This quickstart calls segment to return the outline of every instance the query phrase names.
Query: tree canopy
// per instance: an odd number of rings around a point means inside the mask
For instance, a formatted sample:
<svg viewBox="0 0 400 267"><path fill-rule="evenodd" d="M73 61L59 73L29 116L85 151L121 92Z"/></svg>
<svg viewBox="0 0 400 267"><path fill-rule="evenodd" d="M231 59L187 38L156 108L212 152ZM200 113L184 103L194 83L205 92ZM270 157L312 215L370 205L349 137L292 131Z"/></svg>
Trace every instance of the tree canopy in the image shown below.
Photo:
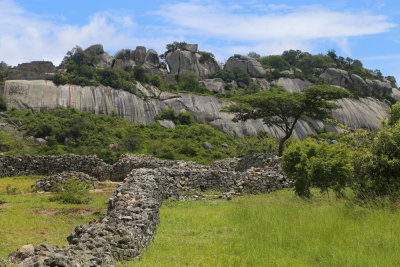
<svg viewBox="0 0 400 267"><path fill-rule="evenodd" d="M319 85L306 88L301 92L291 93L279 90L265 91L250 95L239 97L235 99L238 103L229 106L224 110L235 114L234 121L253 119L262 119L267 126L275 126L282 130L284 134L279 141L279 154L281 157L283 150L283 146L286 140L290 138L293 132L295 125L302 116L308 116L321 119L326 118L330 116L330 111L340 107L340 106L330 101L350 96L349 92L341 88L324 85Z"/></svg>

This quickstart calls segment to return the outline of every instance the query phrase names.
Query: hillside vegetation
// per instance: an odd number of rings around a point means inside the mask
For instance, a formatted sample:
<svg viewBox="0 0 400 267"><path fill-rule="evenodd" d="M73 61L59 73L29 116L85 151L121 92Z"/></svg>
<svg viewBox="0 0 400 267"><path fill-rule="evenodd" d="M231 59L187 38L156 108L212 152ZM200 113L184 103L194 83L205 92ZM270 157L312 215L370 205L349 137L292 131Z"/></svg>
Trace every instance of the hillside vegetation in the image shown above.
<svg viewBox="0 0 400 267"><path fill-rule="evenodd" d="M74 109L61 109L41 112L21 111L11 108L7 113L11 118L22 122L21 132L26 136L46 139L46 144L42 146L32 144L28 146L25 139L21 142L13 138L12 134L1 133L4 138L0 139L0 143L10 144L10 151L5 153L19 155L28 153L41 155L60 154L81 154L85 155L94 154L109 163L116 162L121 155L127 152L152 155L164 159L176 159L191 160L200 163L208 163L218 159L241 156L253 152L277 153L277 141L264 133L260 133L258 137L247 137L243 139L233 137L223 133L209 126L193 122L189 113L176 114L171 110L158 115L160 119L167 118L175 121L177 125L175 129L166 129L156 122L148 125L132 123L117 116L95 115L88 112L81 112ZM211 144L213 148L205 148L204 142ZM112 150L109 145L115 144L116 149Z"/></svg>

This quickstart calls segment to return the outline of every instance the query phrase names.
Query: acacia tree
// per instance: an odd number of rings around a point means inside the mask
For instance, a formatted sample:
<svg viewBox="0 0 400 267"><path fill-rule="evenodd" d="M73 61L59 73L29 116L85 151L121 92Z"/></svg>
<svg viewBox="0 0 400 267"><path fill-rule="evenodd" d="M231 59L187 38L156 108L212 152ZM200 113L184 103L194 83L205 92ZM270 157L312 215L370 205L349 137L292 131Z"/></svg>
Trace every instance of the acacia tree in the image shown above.
<svg viewBox="0 0 400 267"><path fill-rule="evenodd" d="M290 138L297 122L303 116L308 116L321 119L329 117L332 109L340 108L340 106L330 101L336 100L341 98L350 96L350 93L341 88L324 85L317 85L306 88L300 92L291 93L279 90L264 91L259 93L236 98L235 101L239 103L228 106L225 111L231 112L235 114L234 121L245 121L249 119L262 119L267 126L276 126L284 132L283 136L279 138L279 156L282 156L285 141Z"/></svg>

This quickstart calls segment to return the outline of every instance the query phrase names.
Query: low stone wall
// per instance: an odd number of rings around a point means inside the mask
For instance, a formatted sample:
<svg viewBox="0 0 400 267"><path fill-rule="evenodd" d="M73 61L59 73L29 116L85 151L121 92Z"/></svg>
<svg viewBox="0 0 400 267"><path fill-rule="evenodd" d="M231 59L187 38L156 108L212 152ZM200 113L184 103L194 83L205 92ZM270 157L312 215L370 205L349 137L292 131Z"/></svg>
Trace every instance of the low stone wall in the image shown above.
<svg viewBox="0 0 400 267"><path fill-rule="evenodd" d="M25 248L10 254L9 261L20 266L115 266L115 260L130 260L139 256L141 252L151 241L159 220L159 209L164 199L184 197L190 193L212 189L231 194L252 193L266 193L290 186L279 166L278 158L267 159L272 157L266 156L260 161L268 164L255 168L250 166L248 158L242 165L250 168L243 171L235 171L242 159L227 159L207 165L200 165L192 162L178 161L164 161L147 156L126 155L112 167L119 171L118 177L124 174L126 170L131 170L123 184L119 185L109 201L107 214L99 220L85 225L77 226L68 238L69 245L62 248L54 247L45 244L29 249Z"/></svg>

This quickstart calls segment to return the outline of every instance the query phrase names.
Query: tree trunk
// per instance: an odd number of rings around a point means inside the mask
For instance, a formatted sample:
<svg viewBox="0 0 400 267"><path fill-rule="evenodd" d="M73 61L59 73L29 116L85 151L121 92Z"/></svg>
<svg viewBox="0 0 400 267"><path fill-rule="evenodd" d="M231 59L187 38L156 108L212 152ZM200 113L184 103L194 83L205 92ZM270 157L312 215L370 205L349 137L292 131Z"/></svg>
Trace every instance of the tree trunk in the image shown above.
<svg viewBox="0 0 400 267"><path fill-rule="evenodd" d="M285 136L284 138L280 138L279 140L279 144L278 155L280 157L282 156L284 147L284 143L286 140Z"/></svg>

